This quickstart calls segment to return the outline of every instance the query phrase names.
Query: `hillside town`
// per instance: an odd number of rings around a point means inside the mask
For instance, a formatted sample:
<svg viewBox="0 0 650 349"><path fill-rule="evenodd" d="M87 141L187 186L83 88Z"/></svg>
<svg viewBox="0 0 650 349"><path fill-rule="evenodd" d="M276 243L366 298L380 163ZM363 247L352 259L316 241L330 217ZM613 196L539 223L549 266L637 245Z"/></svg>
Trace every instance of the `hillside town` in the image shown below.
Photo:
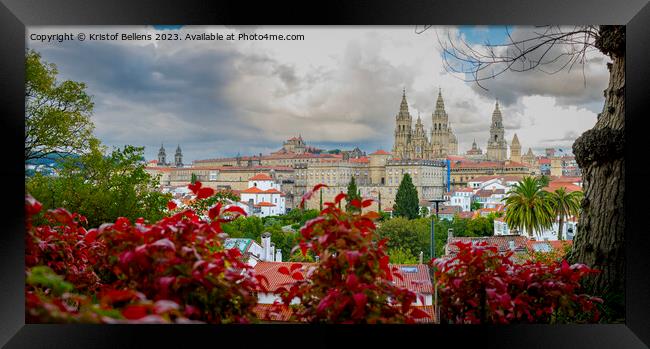
<svg viewBox="0 0 650 349"><path fill-rule="evenodd" d="M404 174L410 175L417 190L421 211L450 222L455 218L470 219L493 216L493 236L479 237L456 237L451 229L438 234L448 234L443 257L454 256L457 242L484 243L497 247L500 253L511 252L521 261L536 253L562 252L578 233L577 216L565 216L562 228L563 241L558 241L559 217L552 226L541 231L530 232L510 228L504 218L506 208L504 201L515 184L527 176L546 176L549 180L544 189L550 192L563 187L568 193L582 190L580 170L573 157L553 148L546 148L543 154L535 154L530 147L524 154L517 134L513 134L508 146L498 100L492 113L485 154L474 139L472 147L463 154L458 154L458 143L449 121L442 94L439 89L432 117L432 129L426 133L419 115L414 126L404 90L396 118L393 151L378 149L368 154L357 147L339 152L329 152L307 144L301 135L286 140L278 151L265 154L196 160L190 165L183 164L180 144L176 149L173 162L168 161L164 145L159 149L158 158L147 162L146 171L160 180L160 190L173 194L174 200L180 207L190 204L194 198L186 183L200 180L205 186L234 193L240 199L229 203L243 209L250 216L271 217L285 214L296 208L304 194L319 183L327 184L321 191L322 201L333 201L336 195L345 191L351 179L355 179L360 195L374 200L373 204L363 210L384 212L391 217L398 188ZM302 272L314 267L313 263L297 262L289 263L271 240L271 233L262 234L261 241L234 237L226 240L226 248L238 248L255 271L270 280L269 294L259 294L256 314L269 321L288 321L291 311L286 307L280 311L272 305L280 299L272 294L275 289L292 280L289 276L277 272L278 268L286 264L300 265ZM430 315L429 321L435 320L431 274L420 253L419 264L394 265L410 278L419 280L414 284L404 281L403 286L426 297L417 305ZM305 209L318 209L319 199L306 202ZM444 200L436 212L432 205L433 198Z"/></svg>

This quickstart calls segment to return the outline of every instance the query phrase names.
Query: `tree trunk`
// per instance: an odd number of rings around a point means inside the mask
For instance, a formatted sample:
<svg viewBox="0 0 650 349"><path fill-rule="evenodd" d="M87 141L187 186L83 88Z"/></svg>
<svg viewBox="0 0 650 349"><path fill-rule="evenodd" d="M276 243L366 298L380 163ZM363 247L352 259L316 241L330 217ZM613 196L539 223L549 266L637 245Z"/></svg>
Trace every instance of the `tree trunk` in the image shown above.
<svg viewBox="0 0 650 349"><path fill-rule="evenodd" d="M564 220L564 216L561 215L559 219L558 226L558 240L563 240L563 237L562 232Z"/></svg>
<svg viewBox="0 0 650 349"><path fill-rule="evenodd" d="M599 35L595 45L613 61L607 65L610 73L609 84L604 92L605 103L595 126L581 135L573 144L573 152L582 171L584 198L581 204L582 210L573 249L568 259L573 263L583 263L593 268L600 269L600 273L585 280L584 285L589 294L605 297L606 306L618 320L624 316L624 233L625 223L624 200L624 164L625 66L625 29L621 26L600 26ZM615 297L616 301L609 301L610 297Z"/></svg>

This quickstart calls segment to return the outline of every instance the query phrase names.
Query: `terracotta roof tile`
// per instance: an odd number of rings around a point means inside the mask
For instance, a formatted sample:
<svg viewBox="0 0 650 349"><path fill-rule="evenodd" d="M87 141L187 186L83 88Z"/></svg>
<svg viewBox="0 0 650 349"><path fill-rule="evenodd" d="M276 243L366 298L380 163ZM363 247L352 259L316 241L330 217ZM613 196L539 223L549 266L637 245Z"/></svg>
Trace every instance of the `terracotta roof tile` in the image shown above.
<svg viewBox="0 0 650 349"><path fill-rule="evenodd" d="M527 247L528 238L521 235L503 235L501 236L475 237L452 237L448 243L448 249L451 254L458 252L458 247L452 244L459 241L465 243L474 243L487 242L489 246L496 246L499 252L506 252L510 250L509 241L515 241L515 251L525 251Z"/></svg>
<svg viewBox="0 0 650 349"><path fill-rule="evenodd" d="M274 180L267 174L263 173L259 173L248 179L252 181L253 180L263 181L268 180Z"/></svg>

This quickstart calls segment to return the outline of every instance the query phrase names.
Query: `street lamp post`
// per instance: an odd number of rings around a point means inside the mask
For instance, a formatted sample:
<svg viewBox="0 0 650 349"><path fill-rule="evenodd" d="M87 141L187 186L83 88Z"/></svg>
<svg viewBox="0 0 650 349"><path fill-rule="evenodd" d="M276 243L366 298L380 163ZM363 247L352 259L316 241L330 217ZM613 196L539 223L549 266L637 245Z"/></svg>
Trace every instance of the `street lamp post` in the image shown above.
<svg viewBox="0 0 650 349"><path fill-rule="evenodd" d="M439 312L437 304L437 287L435 277L435 273L433 273L433 269L430 269L434 286L434 310L435 322L439 324ZM431 258L435 258L435 223L434 218L432 213L431 215L431 243L430 254ZM447 201L443 199L434 199L428 200L432 205L432 211L434 202L435 204L436 221L438 219L439 207L439 203Z"/></svg>

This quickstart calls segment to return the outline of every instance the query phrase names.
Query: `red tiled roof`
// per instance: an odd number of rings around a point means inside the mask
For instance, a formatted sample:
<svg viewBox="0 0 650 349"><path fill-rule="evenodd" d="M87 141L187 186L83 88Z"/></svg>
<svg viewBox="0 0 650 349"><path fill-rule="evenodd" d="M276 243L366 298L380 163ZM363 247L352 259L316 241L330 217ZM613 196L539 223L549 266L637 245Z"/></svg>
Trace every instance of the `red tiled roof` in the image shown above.
<svg viewBox="0 0 650 349"><path fill-rule="evenodd" d="M257 180L261 181L268 180L272 180L272 178L268 175L264 173L260 173L255 175L252 177L248 179L251 180Z"/></svg>
<svg viewBox="0 0 650 349"><path fill-rule="evenodd" d="M359 157L361 158L357 158L349 159L349 162L356 163L369 163L369 159L366 157Z"/></svg>
<svg viewBox="0 0 650 349"><path fill-rule="evenodd" d="M545 158L540 158L539 160L538 158L538 163L541 164L549 164L551 163L551 159Z"/></svg>
<svg viewBox="0 0 650 349"><path fill-rule="evenodd" d="M396 267L404 280L400 280L397 276L393 278L393 281L396 286L406 288L413 292L424 294L433 294L433 289L429 273L428 265L423 264L389 264L390 268ZM418 268L416 272L406 272L401 268L405 268L412 267Z"/></svg>
<svg viewBox="0 0 650 349"><path fill-rule="evenodd" d="M460 212L456 214L461 218L470 219L468 218L473 218L474 214L473 212L469 211L465 212Z"/></svg>
<svg viewBox="0 0 650 349"><path fill-rule="evenodd" d="M390 264L389 268L397 267L399 273L403 276L403 281L396 277L393 279L396 286L406 288L414 292L426 294L432 294L432 285L428 270L428 266L424 264L408 265L394 264ZM290 269L292 265L299 265L302 267L296 270L301 272L306 277L309 267L316 267L316 263L286 262L271 262L261 261L254 266L253 271L258 275L263 275L267 278L269 283L268 288L268 292L274 292L281 287L286 287L286 284L296 282L290 275L283 274L278 271L279 268L284 266ZM404 267L416 267L418 271L411 273L407 273L400 269Z"/></svg>
<svg viewBox="0 0 650 349"><path fill-rule="evenodd" d="M495 179L501 179L501 181L509 182L512 181L518 181L522 179L522 176L508 175L486 175L482 176L478 176L471 179L467 181L469 182L486 182Z"/></svg>
<svg viewBox="0 0 650 349"><path fill-rule="evenodd" d="M278 269L283 266L291 269L291 266L296 264L301 266L301 269L297 269L306 277L306 270L311 267L317 265L314 263L288 262L272 262L260 261L254 266L253 271L258 275L263 275L267 278L269 283L268 288L268 292L275 292L281 287L285 287L287 283L292 283L296 281L289 275L286 275L279 272Z"/></svg>
<svg viewBox="0 0 650 349"><path fill-rule="evenodd" d="M378 150L370 154L371 155L389 155L391 154L385 151L380 149L381 150Z"/></svg>
<svg viewBox="0 0 650 349"><path fill-rule="evenodd" d="M529 251L534 251L533 246L537 244L546 244L550 245L552 249L557 250L562 250L565 245L572 245L573 240L547 240L549 241L543 240L545 241L528 240L526 244Z"/></svg>
<svg viewBox="0 0 650 349"><path fill-rule="evenodd" d="M255 186L254 186L240 192L243 193L252 194L257 193L264 193L264 191Z"/></svg>
<svg viewBox="0 0 650 349"><path fill-rule="evenodd" d="M583 189L582 188L576 185L569 182L565 182L551 181L548 186L543 189L550 192L552 192L560 188L564 188L568 192L580 191Z"/></svg>
<svg viewBox="0 0 650 349"><path fill-rule="evenodd" d="M453 205L446 206L448 205L446 205L439 208L439 214L454 214L462 211L462 207L461 206Z"/></svg>
<svg viewBox="0 0 650 349"><path fill-rule="evenodd" d="M515 241L515 251L521 251L526 250L529 239L527 237L519 235L503 235L501 236L475 237L452 237L448 242L448 249L451 254L458 252L458 247L451 244L460 241L464 243L473 243L473 244L486 241L489 246L496 246L499 252L505 252L510 250L509 241Z"/></svg>
<svg viewBox="0 0 650 349"><path fill-rule="evenodd" d="M453 191L457 192L472 192L475 190L472 188L460 188Z"/></svg>
<svg viewBox="0 0 650 349"><path fill-rule="evenodd" d="M272 203L262 201L264 202L260 202L254 205L256 207L275 207L276 205Z"/></svg>
<svg viewBox="0 0 650 349"><path fill-rule="evenodd" d="M263 191L264 193L273 194L283 194L282 192L274 188L269 188L271 189L266 189L268 190Z"/></svg>

